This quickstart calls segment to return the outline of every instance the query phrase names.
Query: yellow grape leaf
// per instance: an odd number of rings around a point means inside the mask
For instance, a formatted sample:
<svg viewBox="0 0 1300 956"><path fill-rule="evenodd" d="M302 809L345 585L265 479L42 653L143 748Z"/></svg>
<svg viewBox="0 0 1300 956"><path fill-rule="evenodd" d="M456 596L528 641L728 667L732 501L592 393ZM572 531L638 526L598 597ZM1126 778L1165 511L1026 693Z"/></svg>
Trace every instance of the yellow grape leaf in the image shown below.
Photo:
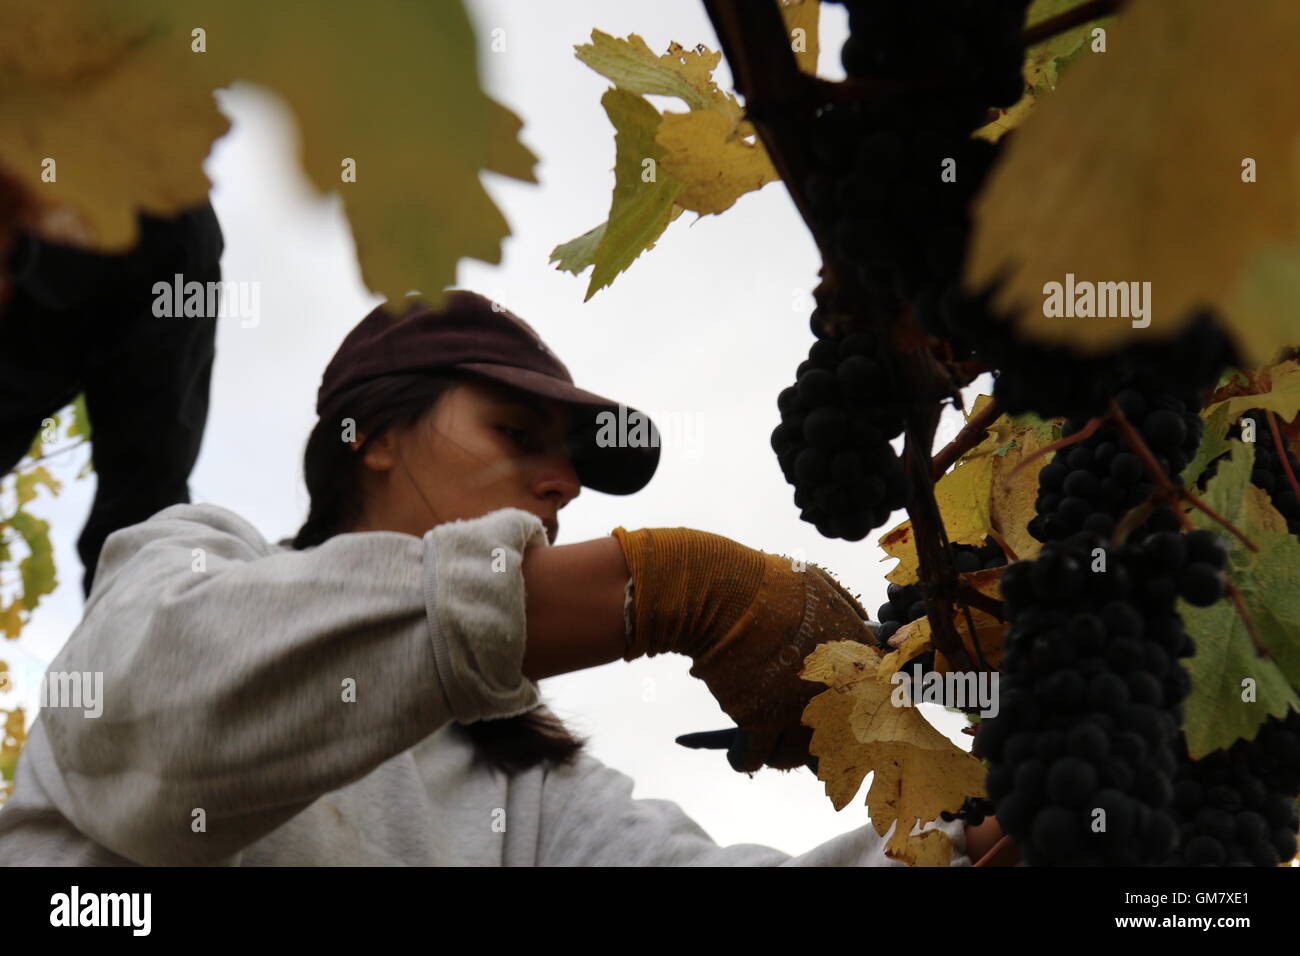
<svg viewBox="0 0 1300 956"><path fill-rule="evenodd" d="M1294 55L1294 37L1300 34L1300 5L1291 0L1257 0L1246 17L1236 7L1213 0L1186 0L1174 5L1135 3L1127 6L1111 31L1108 53L1085 57L1007 150L975 204L975 233L963 280L969 290L984 288L1006 268L994 305L1021 314L1020 335L1043 343L1066 344L1081 352L1103 350L1137 338L1156 340L1174 336L1203 306L1217 310L1252 365L1268 360L1277 347L1300 341L1300 297L1283 300L1267 296L1269 315L1232 310L1230 300L1253 257L1300 241L1298 141L1300 61ZM1129 318L1067 318L1043 316L1045 283L1065 283L1069 274L1077 281L1151 283L1150 328L1134 328ZM1258 162L1258 182L1242 182L1244 159Z"/></svg>
<svg viewBox="0 0 1300 956"><path fill-rule="evenodd" d="M982 546L991 527L989 511L993 470L991 456L981 456L970 460L962 460L935 484L935 496L950 542ZM881 537L879 545L889 555L899 559L899 564L886 576L889 581L900 584L914 583L918 577L919 562L913 540L910 520L906 521Z"/></svg>
<svg viewBox="0 0 1300 956"><path fill-rule="evenodd" d="M819 694L810 701L802 716L802 723L814 729L808 751L818 757L818 778L824 783L826 792L836 810L843 810L858 792L867 774L872 772L879 744L868 745L858 742L849 721L857 703L851 689L860 681L875 681L875 671L880 655L867 645L851 641L825 642L806 658L802 678L828 684L832 689Z"/></svg>
<svg viewBox="0 0 1300 956"><path fill-rule="evenodd" d="M1020 561L1036 557L1043 545L1028 532L1027 525L1036 513L1039 471L1051 460L1051 455L1043 455L1014 475L1013 470L1026 458L1049 442L1036 427L1031 427L1015 432L1015 443L1004 455L992 457L993 478L990 508L990 522Z"/></svg>
<svg viewBox="0 0 1300 956"><path fill-rule="evenodd" d="M709 109L686 113L667 112L663 115L655 141L667 151L661 162L662 168L685 184L675 201L686 209L702 214L718 214L731 207L740 196L780 178L761 142L746 140L736 126L720 113Z"/></svg>
<svg viewBox="0 0 1300 956"><path fill-rule="evenodd" d="M890 677L914 658L928 651L932 645L932 630L928 617L923 616L900 627L890 639L891 646L896 647L894 651L884 654L878 666L877 675L879 679L885 679Z"/></svg>
<svg viewBox="0 0 1300 956"><path fill-rule="evenodd" d="M203 200L209 188L200 163L229 123L217 110L211 91L242 80L262 85L286 100L297 121L299 155L304 172L320 192L338 191L352 225L362 277L369 288L395 301L415 287L429 304L439 304L462 256L497 264L508 225L479 179L484 169L533 183L535 158L517 139L520 120L481 91L474 34L460 0L402 4L382 15L345 3L313 7L234 0L202 7L156 0L123 0L93 8L66 0L34 5L0 0L22 10L5 16L24 28L4 31L0 64L14 62L16 45L45 43L47 57L17 55L25 69L16 85L6 77L0 123L0 160L42 192L87 212L101 247L129 245L135 238L134 207L168 213ZM59 160L59 184L39 183L43 155ZM206 52L191 52L196 25L205 31ZM58 63L53 82L31 63ZM53 39L33 40L34 25L54 31ZM80 61L65 65L65 45ZM355 163L355 182L343 179Z"/></svg>
<svg viewBox="0 0 1300 956"><path fill-rule="evenodd" d="M890 752L877 764L867 799L872 822L878 834L885 835L891 825L898 824L886 847L886 856L916 866L947 866L951 864L952 846L950 838L939 829L912 835L914 826L936 819L942 811L960 807L965 795L983 796L985 771L980 761L959 748L920 717L931 736L926 748L914 739L907 744L881 745Z"/></svg>
<svg viewBox="0 0 1300 956"><path fill-rule="evenodd" d="M205 200L210 184L201 166L214 140L229 130L229 121L217 110L208 58L190 52L189 23L182 34L155 29L142 9L125 3L87 5L73 0L43 0L38 4L0 0L0 122L0 164L36 203L76 214L83 242L100 250L121 252L137 240L136 207L165 215Z"/></svg>
<svg viewBox="0 0 1300 956"><path fill-rule="evenodd" d="M939 733L915 707L895 707L891 701L895 687L878 674L881 656L875 648L851 640L823 643L807 658L800 676L827 684L829 689L813 698L803 714L803 724L814 728L809 751L818 757L819 774L837 811L848 804L869 772L876 773L866 801L875 830L883 836L895 822L898 826L886 849L887 856L917 865L949 865L952 847L945 834L911 836L913 827L937 818L941 811L959 808L965 795L984 795L983 764Z"/></svg>
<svg viewBox="0 0 1300 956"><path fill-rule="evenodd" d="M38 465L25 471L17 473L15 480L15 486L19 507L23 506L37 497L37 487L42 484L46 486L52 495L57 495L63 485L43 467Z"/></svg>
<svg viewBox="0 0 1300 956"><path fill-rule="evenodd" d="M1251 409L1260 408L1271 410L1278 415L1281 423L1291 422L1300 411L1300 362L1289 360L1277 364L1264 371L1270 386L1269 391L1259 394L1239 395L1207 407L1201 416L1205 419L1222 409L1229 419L1236 419ZM1257 441L1265 439L1257 435ZM1267 437L1271 443L1271 432Z"/></svg>
<svg viewBox="0 0 1300 956"><path fill-rule="evenodd" d="M816 75L819 55L819 20L820 4L819 0L782 0L781 11L786 29L791 38L791 44L799 69L808 74Z"/></svg>

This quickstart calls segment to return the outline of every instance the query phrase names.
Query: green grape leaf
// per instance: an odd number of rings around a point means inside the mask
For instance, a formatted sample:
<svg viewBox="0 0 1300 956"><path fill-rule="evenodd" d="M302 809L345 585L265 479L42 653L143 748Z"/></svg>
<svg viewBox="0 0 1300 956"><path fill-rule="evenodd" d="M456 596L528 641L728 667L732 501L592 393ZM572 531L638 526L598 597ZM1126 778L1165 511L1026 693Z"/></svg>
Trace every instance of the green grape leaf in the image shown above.
<svg viewBox="0 0 1300 956"><path fill-rule="evenodd" d="M584 301L609 284L643 252L650 248L681 209L674 201L684 184L659 166L666 150L654 141L661 117L658 111L642 97L618 88L610 88L602 97L601 102L616 130L615 184L608 218L605 224L553 250L549 261L562 260L558 267L576 274L589 264L594 266ZM653 178L647 182L642 179L653 168ZM653 167L642 162L647 159L655 161ZM597 231L600 235L599 242L593 241Z"/></svg>
<svg viewBox="0 0 1300 956"><path fill-rule="evenodd" d="M1238 738L1253 739L1267 716L1282 717L1290 707L1300 707L1295 687L1300 686L1300 541L1286 531L1268 530L1280 526L1280 519L1264 494L1248 494L1255 449L1248 443L1232 442L1231 457L1220 464L1203 497L1207 504L1254 541L1261 550L1252 553L1237 537L1224 535L1230 549L1227 573L1237 587L1271 660L1258 656L1232 601L1226 598L1207 608L1195 607L1180 599L1177 608L1196 645L1196 654L1186 662L1193 690L1185 705L1184 729L1193 759L1229 746ZM1225 534L1221 526L1197 509L1190 514L1193 524ZM1242 702L1242 680L1254 680L1256 701Z"/></svg>
<svg viewBox="0 0 1300 956"><path fill-rule="evenodd" d="M1235 419L1224 401L1202 411L1204 422L1204 430L1195 456L1182 471L1181 476L1184 486L1190 488L1195 487L1197 481L1211 462L1233 446L1234 440L1226 436Z"/></svg>

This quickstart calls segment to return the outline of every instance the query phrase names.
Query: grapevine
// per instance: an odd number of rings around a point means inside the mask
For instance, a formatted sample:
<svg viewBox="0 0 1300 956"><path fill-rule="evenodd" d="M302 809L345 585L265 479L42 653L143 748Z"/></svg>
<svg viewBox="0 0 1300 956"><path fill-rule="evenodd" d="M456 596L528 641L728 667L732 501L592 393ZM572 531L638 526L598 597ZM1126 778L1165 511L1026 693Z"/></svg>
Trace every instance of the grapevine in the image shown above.
<svg viewBox="0 0 1300 956"><path fill-rule="evenodd" d="M1294 734L1298 714L1266 720L1257 740L1195 760L1181 730L1192 685L1187 666L1197 647L1177 608L1233 604L1262 660L1271 658L1229 564L1229 546L1259 551L1254 539L1204 500L1217 460L1186 484L1183 475L1206 440L1205 418L1220 377L1244 359L1212 308L1198 309L1177 333L1089 353L1032 340L1018 316L994 308L996 286L968 292L961 281L972 234L972 206L1016 134L989 143L971 134L1020 98L1026 46L1118 9L1119 3L1089 3L1025 30L1026 2L846 2L851 33L840 54L848 79L836 85L799 71L785 46L775 7L709 0L708 8L752 121L823 255L811 327L816 340L779 398L772 447L801 517L825 536L859 541L902 506L908 514L916 580L891 582L873 628L882 655L907 655L924 670L987 671L974 608L1000 623L1002 711L977 723L973 752L987 767L987 793L956 796L941 818L977 826L994 814L1028 865L1273 865L1295 855L1294 798L1300 794L1300 742ZM1019 460L1038 487L1024 560L993 527L982 543L950 540L937 489L1009 415L1059 425L1059 437ZM1252 477L1293 532L1300 521L1297 463L1278 438L1256 461ZM931 449L940 406L962 407L961 390L983 371L993 373L993 396L946 448ZM912 67L922 49L939 45L948 53L938 68L920 76ZM1279 430L1273 416L1257 410L1247 417L1266 440ZM998 573L997 601L975 585L973 575ZM926 624L931 638L916 651L916 624ZM1219 527L1197 530L1190 516L1198 513Z"/></svg>

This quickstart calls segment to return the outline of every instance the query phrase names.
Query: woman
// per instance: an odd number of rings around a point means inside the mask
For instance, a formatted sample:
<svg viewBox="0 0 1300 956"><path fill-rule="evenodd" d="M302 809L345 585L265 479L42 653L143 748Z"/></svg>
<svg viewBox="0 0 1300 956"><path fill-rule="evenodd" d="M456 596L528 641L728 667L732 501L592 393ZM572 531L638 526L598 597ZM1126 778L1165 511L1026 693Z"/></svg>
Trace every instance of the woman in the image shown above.
<svg viewBox="0 0 1300 956"><path fill-rule="evenodd" d="M619 412L615 402L581 390L528 324L478 295L457 291L442 310L377 308L348 335L324 374L305 458L311 513L294 540L271 544L239 516L212 504L176 505L109 537L82 621L49 669L52 674L103 674L101 714L70 706L46 706L32 727L8 806L0 813L0 857L12 864L418 865L697 864L890 865L870 824L795 857L752 843L721 848L673 802L631 798L631 778L596 761L540 703L536 681L553 674L670 651L684 654L743 733L729 756L737 770L799 767L810 759L802 709L824 687L798 678L799 663L820 641L868 636L861 606L822 571L691 529L616 529L610 537L557 547L558 514L585 486L618 495L643 488L657 466L658 444L610 443L604 413ZM953 837L959 866L991 844L996 833L939 823Z"/></svg>

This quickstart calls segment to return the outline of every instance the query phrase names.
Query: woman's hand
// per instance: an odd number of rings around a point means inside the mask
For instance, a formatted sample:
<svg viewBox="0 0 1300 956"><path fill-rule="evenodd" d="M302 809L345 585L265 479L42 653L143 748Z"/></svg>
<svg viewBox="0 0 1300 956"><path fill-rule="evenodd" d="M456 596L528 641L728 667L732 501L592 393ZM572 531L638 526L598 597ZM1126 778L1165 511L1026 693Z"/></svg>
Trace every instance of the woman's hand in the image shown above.
<svg viewBox="0 0 1300 956"><path fill-rule="evenodd" d="M982 863L986 866L1016 866L1020 861L1020 856L1013 840L1004 833L995 816L988 816L981 825L974 827L967 825L965 831L967 842L967 853L973 865L977 865L996 847L998 851Z"/></svg>
<svg viewBox="0 0 1300 956"><path fill-rule="evenodd" d="M826 687L798 677L805 658L822 642L848 639L874 643L864 608L820 567L751 549L723 536L684 528L646 529L630 532L618 527L613 534L621 543L634 584L635 621L632 646L624 659L675 651L693 658L691 674L704 681L727 714L743 729L742 746L728 752L733 768L750 773L765 765L788 770L808 764L812 729L800 723L808 702Z"/></svg>

